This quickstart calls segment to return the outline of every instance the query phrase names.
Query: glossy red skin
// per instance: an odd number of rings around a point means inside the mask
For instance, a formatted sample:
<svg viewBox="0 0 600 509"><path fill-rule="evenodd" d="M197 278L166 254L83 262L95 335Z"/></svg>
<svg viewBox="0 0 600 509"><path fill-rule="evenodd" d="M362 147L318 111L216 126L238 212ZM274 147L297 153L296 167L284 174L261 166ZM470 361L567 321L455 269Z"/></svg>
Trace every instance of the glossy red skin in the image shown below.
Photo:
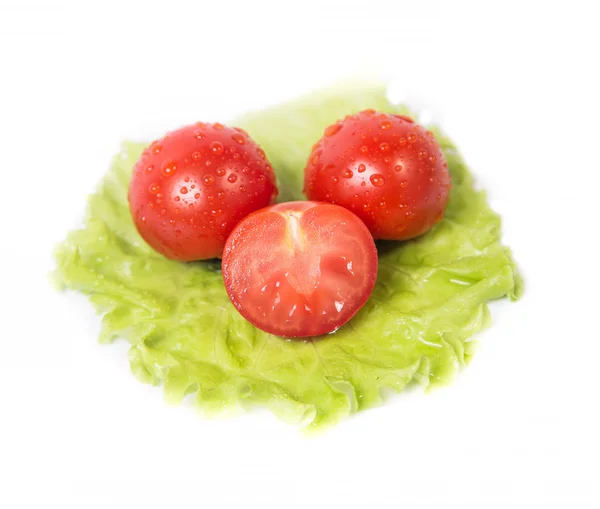
<svg viewBox="0 0 600 509"><path fill-rule="evenodd" d="M132 216L139 233L150 246L170 259L185 261L199 260L221 257L227 237L238 222L250 213L273 202L277 193L275 175L262 150L243 130L216 124L197 123L169 133L163 138L152 143L144 152L134 168L129 189L129 203Z"/></svg>
<svg viewBox="0 0 600 509"><path fill-rule="evenodd" d="M228 238L223 255L222 271L227 292L233 304L244 317L257 327L269 333L284 337L306 337L322 335L334 331L353 317L369 298L376 281L378 261L374 241L369 231L356 215L341 207L325 203L307 202L289 202L268 207L252 214L239 223Z"/></svg>
<svg viewBox="0 0 600 509"><path fill-rule="evenodd" d="M349 116L326 129L324 137L314 146L305 171L305 193L309 200L325 201L341 205L351 210L362 219L376 239L405 240L423 234L442 218L448 200L451 183L447 164L439 145L432 134L406 116L378 113L372 110L368 110Z"/></svg>

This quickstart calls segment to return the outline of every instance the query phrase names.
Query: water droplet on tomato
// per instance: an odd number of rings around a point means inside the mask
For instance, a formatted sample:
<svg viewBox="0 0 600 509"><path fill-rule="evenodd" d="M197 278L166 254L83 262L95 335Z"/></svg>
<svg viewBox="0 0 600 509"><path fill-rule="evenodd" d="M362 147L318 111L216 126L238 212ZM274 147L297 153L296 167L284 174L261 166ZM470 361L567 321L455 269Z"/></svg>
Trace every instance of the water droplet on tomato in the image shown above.
<svg viewBox="0 0 600 509"><path fill-rule="evenodd" d="M362 207L364 211L369 211L370 209L370 204L366 203L362 205Z"/></svg>
<svg viewBox="0 0 600 509"><path fill-rule="evenodd" d="M194 196L195 199L199 199L201 195L199 194L201 193L195 193Z"/></svg>
<svg viewBox="0 0 600 509"><path fill-rule="evenodd" d="M362 113L366 115L371 116L375 114L377 112L373 109L369 108L370 109L364 109Z"/></svg>
<svg viewBox="0 0 600 509"><path fill-rule="evenodd" d="M314 165L318 163L320 159L321 155L321 151L319 150L313 154L311 158L311 163Z"/></svg>
<svg viewBox="0 0 600 509"><path fill-rule="evenodd" d="M419 159L423 160L428 158L428 154L425 150L419 152Z"/></svg>
<svg viewBox="0 0 600 509"><path fill-rule="evenodd" d="M180 188L180 193L183 194L187 194L188 192L188 191L187 187L184 186Z"/></svg>
<svg viewBox="0 0 600 509"><path fill-rule="evenodd" d="M363 187L367 186L366 185L366 182L364 181L362 181L360 185Z"/></svg>
<svg viewBox="0 0 600 509"><path fill-rule="evenodd" d="M224 167L220 167L216 169L215 172L217 176L221 177L225 175L226 171Z"/></svg>
<svg viewBox="0 0 600 509"><path fill-rule="evenodd" d="M206 136L206 134L202 131L199 130L194 132L194 137L199 140L204 139Z"/></svg>
<svg viewBox="0 0 600 509"><path fill-rule="evenodd" d="M385 164L389 164L391 161L391 157L385 157L384 160L383 160Z"/></svg>
<svg viewBox="0 0 600 509"><path fill-rule="evenodd" d="M222 154L224 150L224 145L219 141L213 141L210 145L210 149L212 153L212 154L217 155L217 156Z"/></svg>
<svg viewBox="0 0 600 509"><path fill-rule="evenodd" d="M266 177L262 174L257 177L258 182L262 182L261 183L265 181L266 179Z"/></svg>
<svg viewBox="0 0 600 509"><path fill-rule="evenodd" d="M433 155L429 157L429 160L431 163L435 163L437 159L436 156Z"/></svg>
<svg viewBox="0 0 600 509"><path fill-rule="evenodd" d="M174 199L174 201L178 202L179 200L180 202L180 198L179 196L175 196Z"/></svg>
<svg viewBox="0 0 600 509"><path fill-rule="evenodd" d="M342 126L341 124L334 124L329 126L325 129L324 134L327 137L333 136L341 130Z"/></svg>
<svg viewBox="0 0 600 509"><path fill-rule="evenodd" d="M141 222L144 223L146 223L146 217L144 216L141 217Z"/></svg>
<svg viewBox="0 0 600 509"><path fill-rule="evenodd" d="M223 191L219 191L217 194L217 198L221 200L223 200L225 197L225 193Z"/></svg>
<svg viewBox="0 0 600 509"><path fill-rule="evenodd" d="M238 178L236 174L235 173L231 173L227 178L228 182L233 183L235 183L236 182Z"/></svg>
<svg viewBox="0 0 600 509"><path fill-rule="evenodd" d="M238 133L234 133L231 137L234 141L241 145L243 145L246 143L246 139L243 134Z"/></svg>
<svg viewBox="0 0 600 509"><path fill-rule="evenodd" d="M358 169L357 167L359 173L361 173L365 171L366 170L366 166L362 163L358 165Z"/></svg>
<svg viewBox="0 0 600 509"><path fill-rule="evenodd" d="M334 176L331 179L334 184L339 182L337 181L339 180L338 177Z"/></svg>
<svg viewBox="0 0 600 509"><path fill-rule="evenodd" d="M405 146L407 142L406 138L402 137L398 140L398 143L400 147L404 147Z"/></svg>
<svg viewBox="0 0 600 509"><path fill-rule="evenodd" d="M343 175L344 178L351 178L353 176L353 172L349 169L345 169L342 175Z"/></svg>
<svg viewBox="0 0 600 509"><path fill-rule="evenodd" d="M161 169L162 176L169 177L176 173L177 167L176 163L172 161L165 161L162 166Z"/></svg>
<svg viewBox="0 0 600 509"><path fill-rule="evenodd" d="M414 143L416 141L417 137L415 133L410 133L407 135L407 139L409 143Z"/></svg>
<svg viewBox="0 0 600 509"><path fill-rule="evenodd" d="M203 181L206 186L211 186L214 184L215 180L214 176L211 174L207 174L203 176Z"/></svg>
<svg viewBox="0 0 600 509"><path fill-rule="evenodd" d="M389 151L390 146L389 145L387 142L383 142L379 145L379 149L383 152L385 152Z"/></svg>
<svg viewBox="0 0 600 509"><path fill-rule="evenodd" d="M161 144L157 142L153 142L150 147L153 153L156 154L160 153L161 149L162 151L162 146Z"/></svg>
<svg viewBox="0 0 600 509"><path fill-rule="evenodd" d="M151 184L148 189L151 194L157 194L159 191L160 187L156 184Z"/></svg>
<svg viewBox="0 0 600 509"><path fill-rule="evenodd" d="M195 161L200 161L202 156L200 152L193 152L192 155L192 159Z"/></svg>
<svg viewBox="0 0 600 509"><path fill-rule="evenodd" d="M399 185L400 185L401 188L404 188L408 185L408 181L404 180L402 180Z"/></svg>
<svg viewBox="0 0 600 509"><path fill-rule="evenodd" d="M396 165L395 167L395 171L400 172L402 171L403 167L402 165Z"/></svg>
<svg viewBox="0 0 600 509"><path fill-rule="evenodd" d="M207 196L207 201L213 203L215 199L214 195L211 194Z"/></svg>
<svg viewBox="0 0 600 509"><path fill-rule="evenodd" d="M380 124L380 128L383 130L385 130L391 128L392 126L391 122L386 120Z"/></svg>
<svg viewBox="0 0 600 509"><path fill-rule="evenodd" d="M383 200L379 202L379 207L382 208L386 208L386 204L385 200Z"/></svg>
<svg viewBox="0 0 600 509"><path fill-rule="evenodd" d="M246 187L243 185L242 184L239 188L240 192L242 192L242 193L246 191Z"/></svg>
<svg viewBox="0 0 600 509"><path fill-rule="evenodd" d="M436 201L439 201L437 202L441 201L441 194L437 194L436 197Z"/></svg>
<svg viewBox="0 0 600 509"><path fill-rule="evenodd" d="M145 169L146 173L149 173L153 171L154 167L153 165L150 165Z"/></svg>
<svg viewBox="0 0 600 509"><path fill-rule="evenodd" d="M258 153L260 158L264 160L266 156L264 150L263 151L260 147L259 149L258 147L257 152Z"/></svg>
<svg viewBox="0 0 600 509"><path fill-rule="evenodd" d="M363 154L367 154L369 151L368 147L365 145L360 148L361 153Z"/></svg>
<svg viewBox="0 0 600 509"><path fill-rule="evenodd" d="M220 130L224 129L224 125L218 122L213 124L213 128L216 130Z"/></svg>
<svg viewBox="0 0 600 509"><path fill-rule="evenodd" d="M382 187L385 183L385 178L380 174L374 174L370 176L370 180L372 184L376 187Z"/></svg>

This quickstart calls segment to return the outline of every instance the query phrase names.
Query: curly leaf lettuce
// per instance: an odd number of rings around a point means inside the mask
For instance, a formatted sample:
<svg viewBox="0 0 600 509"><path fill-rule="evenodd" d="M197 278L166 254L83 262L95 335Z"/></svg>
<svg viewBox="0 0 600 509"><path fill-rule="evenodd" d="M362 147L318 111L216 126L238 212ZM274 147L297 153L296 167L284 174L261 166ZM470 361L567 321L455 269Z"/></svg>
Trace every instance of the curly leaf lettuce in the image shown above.
<svg viewBox="0 0 600 509"><path fill-rule="evenodd" d="M491 322L486 302L504 297L517 300L523 288L509 250L500 243L500 219L488 206L483 192L475 191L472 177L452 142L436 129L452 175L453 187L445 217L430 233L407 243L381 243L378 282L370 300L351 322L332 335L309 342L284 340L256 329L236 312L224 291L219 262L178 263L170 261L153 251L139 236L131 220L127 200L127 188L132 168L145 144L127 143L91 199L84 228L72 232L56 250L57 269L54 276L61 287L86 293L102 318L101 342L123 337L130 343L129 357L132 373L143 382L163 385L167 399L176 402L192 393L199 407L213 413L230 407L256 405L267 407L281 418L319 429L355 412L381 403L383 388L400 391L414 380L425 387L448 382L473 354L472 336ZM387 101L384 87L327 91L257 113L251 113L235 122L262 145L278 174L281 200L302 199L302 171L311 147L326 126L344 115L368 108L390 112L404 110Z"/></svg>

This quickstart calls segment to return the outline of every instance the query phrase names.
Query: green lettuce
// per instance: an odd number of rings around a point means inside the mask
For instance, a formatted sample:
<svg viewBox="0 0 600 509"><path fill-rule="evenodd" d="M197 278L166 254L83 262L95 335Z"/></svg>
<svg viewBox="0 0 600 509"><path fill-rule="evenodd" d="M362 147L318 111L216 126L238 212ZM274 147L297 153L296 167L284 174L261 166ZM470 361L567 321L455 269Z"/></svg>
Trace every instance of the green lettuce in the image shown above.
<svg viewBox="0 0 600 509"><path fill-rule="evenodd" d="M450 381L473 354L472 336L491 322L486 302L504 297L516 300L523 288L509 250L501 244L500 219L489 207L483 192L475 190L472 177L451 140L434 128L452 174L453 189L444 219L427 234L411 242L379 244L379 273L376 288L364 308L336 333L307 342L281 339L256 329L236 312L224 290L219 262L177 263L154 252L139 236L128 213L127 190L132 167L146 145L126 142L95 194L91 196L84 228L71 232L56 252L57 267L54 276L60 287L84 292L102 317L101 342L124 338L130 343L129 358L132 373L143 382L164 386L166 398L176 403L188 395L208 414L235 407L264 406L285 420L315 429L334 423L355 412L380 404L386 389L400 391L413 381L428 388ZM277 172L281 200L302 199L302 171L310 149L328 124L350 113L369 108L390 112L406 111L388 101L384 86L341 90L329 90L238 119L234 124L244 128L264 149Z"/></svg>

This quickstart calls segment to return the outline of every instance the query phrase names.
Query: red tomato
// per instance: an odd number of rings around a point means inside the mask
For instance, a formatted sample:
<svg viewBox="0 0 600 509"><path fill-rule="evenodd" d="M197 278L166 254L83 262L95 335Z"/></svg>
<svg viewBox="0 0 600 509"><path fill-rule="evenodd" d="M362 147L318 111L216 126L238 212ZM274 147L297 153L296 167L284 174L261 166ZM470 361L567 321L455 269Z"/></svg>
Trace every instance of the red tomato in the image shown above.
<svg viewBox="0 0 600 509"><path fill-rule="evenodd" d="M227 237L236 224L248 214L271 203L277 194L275 175L261 148L241 129L226 127L218 123L213 124L197 123L167 134L163 139L153 142L144 152L134 168L129 190L129 203L134 222L140 234L149 245L170 259L188 261L221 257Z"/></svg>
<svg viewBox="0 0 600 509"><path fill-rule="evenodd" d="M372 236L358 217L346 209L332 204L310 202L289 202L268 207L250 215L238 224L228 239L224 250L222 269L227 292L236 309L249 321L262 330L282 337L300 337L315 336L334 331L353 317L369 298L374 286L378 267L377 253Z"/></svg>
<svg viewBox="0 0 600 509"><path fill-rule="evenodd" d="M450 185L450 177L447 165L439 145L432 134L406 116L377 113L372 110L366 110L356 115L348 116L343 120L328 127L323 138L314 146L305 171L305 193L309 200L325 201L341 205L351 210L363 220L375 238L381 239L404 240L423 234L441 219L448 200Z"/></svg>

